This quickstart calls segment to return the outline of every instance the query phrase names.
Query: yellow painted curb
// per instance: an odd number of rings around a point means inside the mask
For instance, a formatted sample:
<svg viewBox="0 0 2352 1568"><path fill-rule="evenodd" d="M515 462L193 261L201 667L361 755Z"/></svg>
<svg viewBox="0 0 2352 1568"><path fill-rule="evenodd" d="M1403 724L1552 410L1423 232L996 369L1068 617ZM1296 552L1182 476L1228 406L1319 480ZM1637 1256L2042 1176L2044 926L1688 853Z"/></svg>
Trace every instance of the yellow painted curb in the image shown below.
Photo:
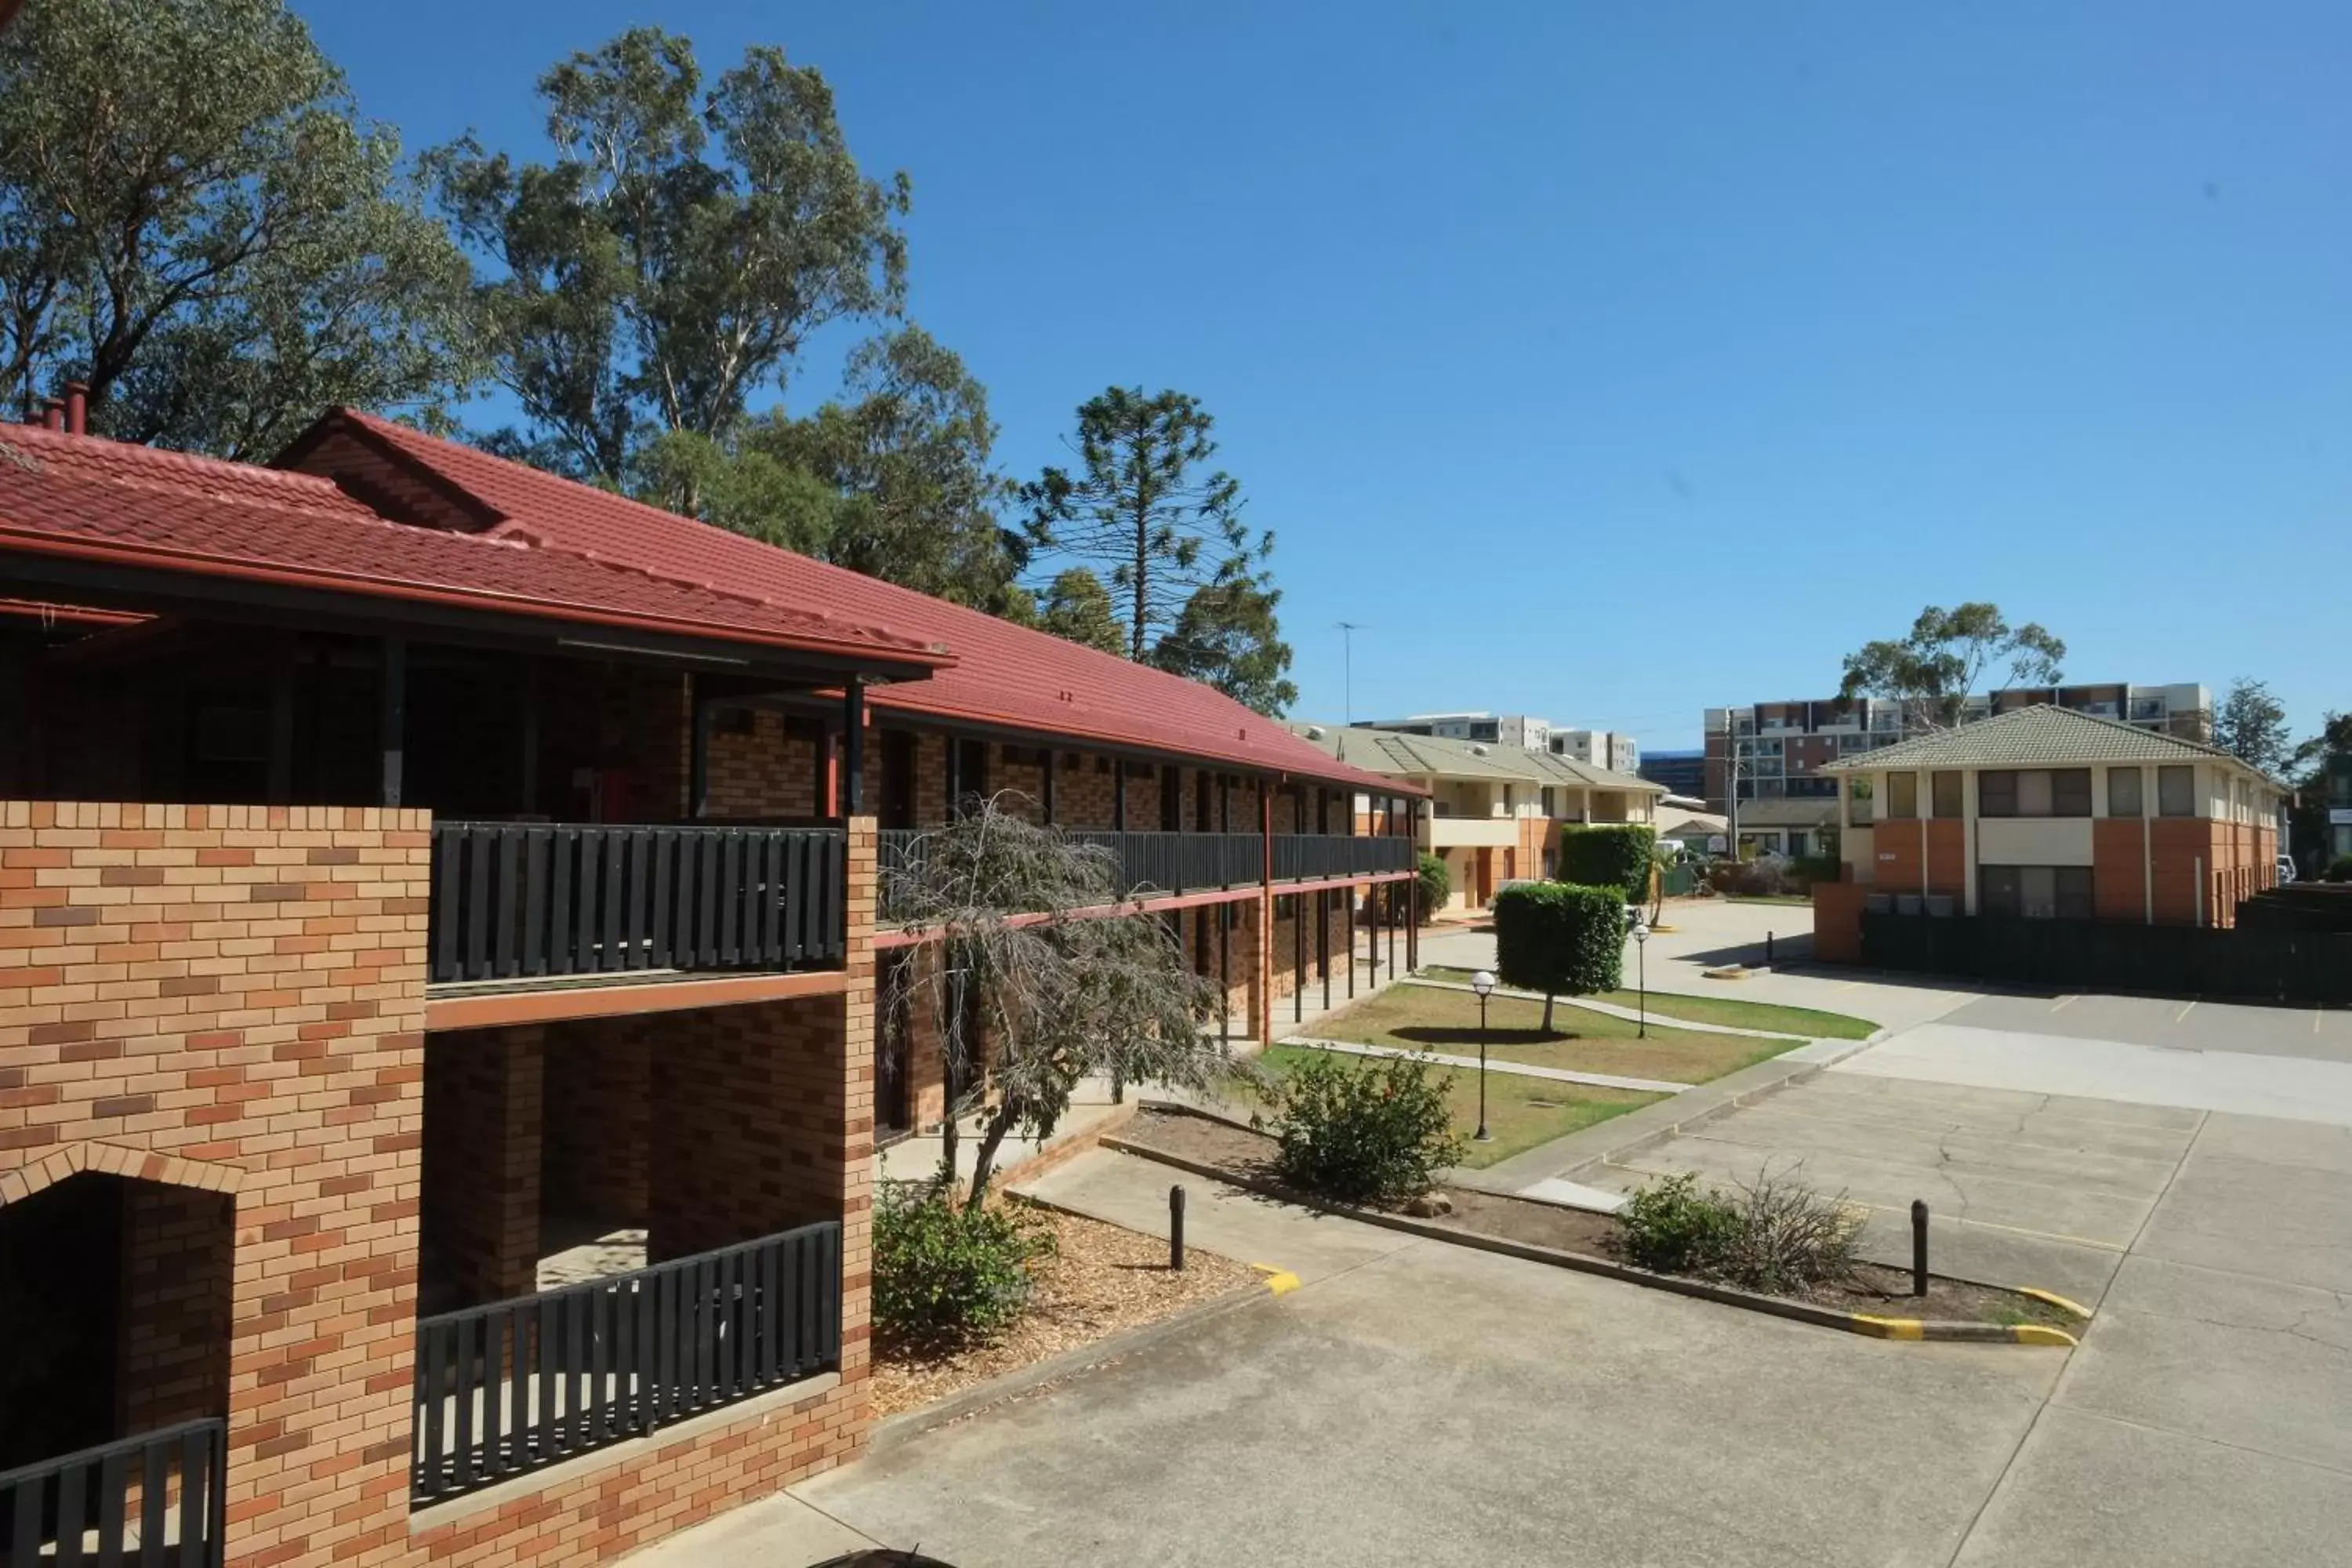
<svg viewBox="0 0 2352 1568"><path fill-rule="evenodd" d="M2032 1287L2011 1287L2015 1293L2042 1301L2086 1321L2094 1316L2092 1310L2055 1293Z"/></svg>
<svg viewBox="0 0 2352 1568"><path fill-rule="evenodd" d="M2011 1331L2016 1343L2074 1347L2079 1342L2071 1333L2046 1325L2012 1325Z"/></svg>
<svg viewBox="0 0 2352 1568"><path fill-rule="evenodd" d="M1264 1264L1251 1264L1251 1268L1261 1275L1266 1287L1272 1295L1279 1297L1300 1288L1302 1282L1295 1273Z"/></svg>
<svg viewBox="0 0 2352 1568"><path fill-rule="evenodd" d="M1861 1314L1851 1314L1853 1321L1863 1327L1861 1331L1886 1339L1916 1341L1924 1338L1924 1325L1922 1320L1889 1318Z"/></svg>

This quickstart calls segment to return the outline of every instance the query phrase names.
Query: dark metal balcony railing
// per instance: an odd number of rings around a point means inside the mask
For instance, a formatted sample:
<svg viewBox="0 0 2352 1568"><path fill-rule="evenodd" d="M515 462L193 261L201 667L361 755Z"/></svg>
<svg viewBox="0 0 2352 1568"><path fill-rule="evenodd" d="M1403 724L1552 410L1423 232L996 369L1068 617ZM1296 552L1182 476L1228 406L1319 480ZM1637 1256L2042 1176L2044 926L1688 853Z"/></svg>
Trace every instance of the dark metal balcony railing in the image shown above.
<svg viewBox="0 0 2352 1568"><path fill-rule="evenodd" d="M1105 849L1114 861L1114 891L1122 898L1141 891L1177 895L1258 886L1266 875L1266 840L1257 834L1068 830L1069 839ZM1414 842L1408 837L1337 835L1276 835L1272 837L1273 876L1277 882L1327 879L1407 871L1413 866ZM891 829L880 833L879 855L885 874L920 853L925 835L919 830ZM884 919L891 918L887 883L883 893Z"/></svg>
<svg viewBox="0 0 2352 1568"><path fill-rule="evenodd" d="M188 1422L0 1474L0 1543L8 1549L1 1562L15 1565L98 1563L151 1568L218 1568L223 1560L225 1423L215 1418Z"/></svg>
<svg viewBox="0 0 2352 1568"><path fill-rule="evenodd" d="M449 821L433 826L430 981L436 983L561 976L650 969L771 971L838 963L845 948L845 834L839 828L491 824Z"/></svg>
<svg viewBox="0 0 2352 1568"><path fill-rule="evenodd" d="M841 1226L828 1222L551 1292L421 1319L416 1322L412 1498L421 1503L462 1494L792 1384L839 1365L841 1333Z"/></svg>

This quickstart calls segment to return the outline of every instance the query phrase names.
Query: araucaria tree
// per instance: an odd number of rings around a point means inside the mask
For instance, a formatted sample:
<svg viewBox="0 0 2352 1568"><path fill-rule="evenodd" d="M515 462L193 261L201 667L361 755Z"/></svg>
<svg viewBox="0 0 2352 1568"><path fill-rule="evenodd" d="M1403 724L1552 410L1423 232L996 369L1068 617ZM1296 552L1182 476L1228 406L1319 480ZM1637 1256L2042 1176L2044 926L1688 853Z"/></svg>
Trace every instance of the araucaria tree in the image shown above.
<svg viewBox="0 0 2352 1568"><path fill-rule="evenodd" d="M1931 605L1924 608L1906 637L1874 640L1845 658L1840 697L1846 700L1864 696L1898 700L1907 730L1923 731L1953 727L1960 721L1965 701L1991 669L2003 668L2008 686L2055 684L2059 679L2066 645L2037 623L2011 626L1995 604L1971 601L1948 610Z"/></svg>
<svg viewBox="0 0 2352 1568"><path fill-rule="evenodd" d="M2285 709L2269 692L2266 682L2242 677L2235 679L2212 718L2212 742L2263 773L2283 778L2289 770L2297 750L2290 736Z"/></svg>
<svg viewBox="0 0 2352 1568"><path fill-rule="evenodd" d="M0 34L0 407L11 414L72 378L89 384L92 428L117 437L253 460L271 455L330 403L433 417L478 374L465 310L468 266L402 169L396 136L357 117L343 78L279 0L42 0Z"/></svg>
<svg viewBox="0 0 2352 1568"><path fill-rule="evenodd" d="M1263 566L1275 543L1271 531L1250 532L1238 481L1213 465L1213 417L1189 394L1113 386L1078 408L1075 468L1051 468L1021 489L1029 542L1041 554L1065 556L1104 584L1116 607L1127 656L1214 685L1265 713L1279 714L1297 695L1285 675L1292 659L1275 616L1280 595Z"/></svg>
<svg viewBox="0 0 2352 1568"><path fill-rule="evenodd" d="M1226 1046L1200 1027L1213 1014L1216 990L1192 971L1179 942L1157 914L1119 911L1108 855L1016 814L1018 795L1006 792L978 801L962 818L917 838L899 864L884 870L881 903L919 941L915 959L894 967L881 1000L887 1016L902 1020L918 1008L937 1021L946 1081L962 1102L980 1100L976 1069L984 1060L989 1091L967 1205L982 1204L1001 1146L1011 1134L1046 1137L1066 1113L1077 1082L1089 1075L1193 1089L1208 1089L1234 1067ZM954 1102L945 1121L940 1183L954 1182L958 1116L971 1105Z"/></svg>

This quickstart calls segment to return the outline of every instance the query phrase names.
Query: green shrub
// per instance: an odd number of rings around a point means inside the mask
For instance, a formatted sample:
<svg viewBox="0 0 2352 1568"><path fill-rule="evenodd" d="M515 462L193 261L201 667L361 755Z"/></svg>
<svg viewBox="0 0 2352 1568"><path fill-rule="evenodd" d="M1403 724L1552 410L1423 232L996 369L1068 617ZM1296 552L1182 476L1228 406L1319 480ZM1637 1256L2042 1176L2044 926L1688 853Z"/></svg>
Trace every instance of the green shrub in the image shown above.
<svg viewBox="0 0 2352 1568"><path fill-rule="evenodd" d="M912 1342L957 1342L986 1338L1018 1318L1028 1305L1033 1264L1055 1253L1055 1233L1031 1212L1008 1204L988 1208L966 1208L933 1182L877 1184L873 1221L872 1319L877 1332Z"/></svg>
<svg viewBox="0 0 2352 1568"><path fill-rule="evenodd" d="M1446 1084L1428 1062L1403 1057L1368 1058L1358 1063L1333 1053L1315 1052L1281 1077L1270 1089L1271 1129L1278 1142L1277 1167L1285 1179L1308 1190L1347 1204L1391 1203L1416 1196L1432 1187L1436 1173L1462 1157L1462 1142L1453 1131Z"/></svg>
<svg viewBox="0 0 2352 1568"><path fill-rule="evenodd" d="M1559 882L1534 882L1501 889L1493 901L1497 976L1506 984L1552 995L1589 994L1616 989L1621 984L1626 926L1622 896L1615 886L1588 887ZM1550 1028L1549 1004L1544 1027Z"/></svg>
<svg viewBox="0 0 2352 1568"><path fill-rule="evenodd" d="M1720 1192L1698 1188L1696 1176L1685 1173L1650 1181L1628 1196L1618 1216L1622 1228L1620 1247L1627 1260L1639 1267L1661 1272L1705 1272L1720 1258L1737 1224L1737 1212Z"/></svg>
<svg viewBox="0 0 2352 1568"><path fill-rule="evenodd" d="M1855 1271L1863 1215L1839 1196L1826 1196L1787 1175L1765 1172L1733 1193L1699 1187L1696 1176L1687 1173L1654 1180L1629 1195L1620 1214L1619 1251L1638 1267L1705 1278L1760 1292L1785 1294L1849 1279Z"/></svg>
<svg viewBox="0 0 2352 1568"><path fill-rule="evenodd" d="M1639 903L1647 897L1655 829L1643 825L1613 825L1561 828L1557 874L1562 882L1622 889L1621 903Z"/></svg>
<svg viewBox="0 0 2352 1568"><path fill-rule="evenodd" d="M1816 883L1839 881L1842 878L1842 861L1835 854L1800 857L1790 863L1790 869L1792 880L1801 890L1808 890Z"/></svg>
<svg viewBox="0 0 2352 1568"><path fill-rule="evenodd" d="M2352 855L2342 855L2335 858L2324 871L2322 879L2330 882L2352 882Z"/></svg>
<svg viewBox="0 0 2352 1568"><path fill-rule="evenodd" d="M1423 851L1419 855L1416 867L1419 910L1423 920L1444 908L1452 891L1450 873L1443 858Z"/></svg>

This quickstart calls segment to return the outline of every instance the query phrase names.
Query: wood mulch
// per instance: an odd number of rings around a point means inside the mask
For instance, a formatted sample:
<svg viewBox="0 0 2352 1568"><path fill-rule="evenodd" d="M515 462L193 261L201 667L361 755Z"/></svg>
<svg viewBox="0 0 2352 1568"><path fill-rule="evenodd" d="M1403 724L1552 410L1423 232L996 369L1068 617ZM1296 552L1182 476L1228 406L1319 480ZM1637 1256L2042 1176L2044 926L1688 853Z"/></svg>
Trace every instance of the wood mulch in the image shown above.
<svg viewBox="0 0 2352 1568"><path fill-rule="evenodd" d="M1792 1299L1842 1311L1948 1321L2028 1321L2071 1329L2079 1321L2062 1310L2010 1290L1931 1275L1926 1297L1912 1296L1909 1270L1864 1263L1851 1282L1786 1293ZM1425 1223L1555 1250L1620 1261L1616 1247L1622 1228L1609 1215L1456 1186L1445 1190L1453 1211ZM1280 1183L1274 1162L1276 1142L1271 1136L1169 1108L1146 1106L1120 1136L1124 1139L1260 1182Z"/></svg>
<svg viewBox="0 0 2352 1568"><path fill-rule="evenodd" d="M1053 1210L1034 1210L1056 1237L1057 1253L1037 1266L1031 1308L1019 1321L988 1342L949 1353L923 1352L877 1338L874 1348L872 1397L877 1417L914 1409L995 1377L1175 1313L1255 1280L1254 1270L1238 1262L1188 1246L1184 1271L1170 1270L1167 1240Z"/></svg>

